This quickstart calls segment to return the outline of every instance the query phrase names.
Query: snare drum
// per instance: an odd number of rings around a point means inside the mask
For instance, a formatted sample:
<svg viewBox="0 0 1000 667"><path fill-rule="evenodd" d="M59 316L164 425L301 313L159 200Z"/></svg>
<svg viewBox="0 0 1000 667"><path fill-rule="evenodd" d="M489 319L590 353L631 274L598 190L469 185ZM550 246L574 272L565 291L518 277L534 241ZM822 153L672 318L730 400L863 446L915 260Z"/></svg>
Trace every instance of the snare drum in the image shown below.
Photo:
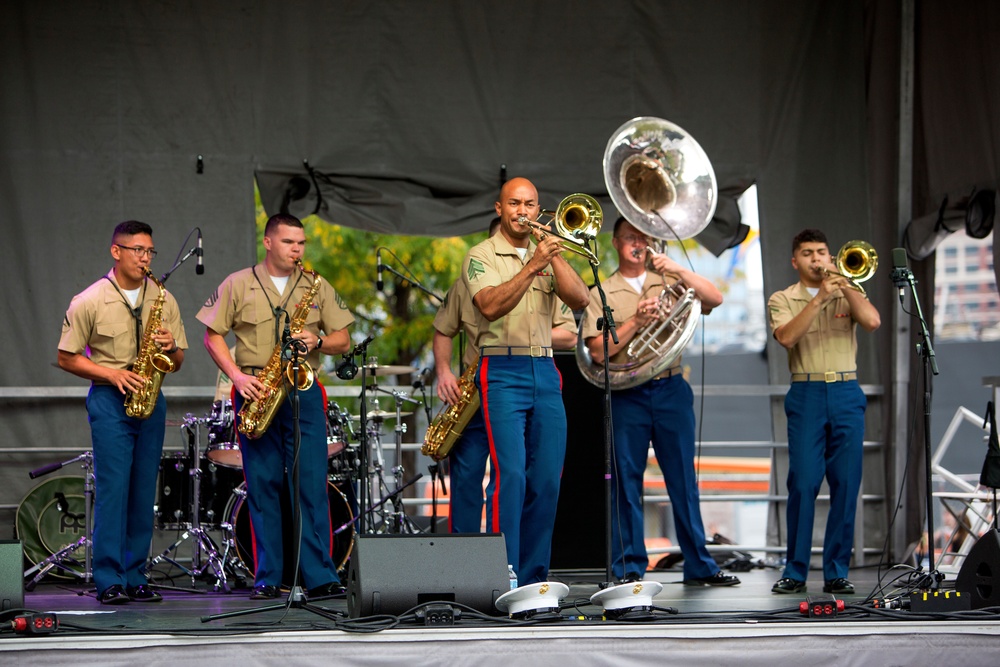
<svg viewBox="0 0 1000 667"><path fill-rule="evenodd" d="M332 458L342 453L344 449L348 446L349 435L351 435L350 415L341 411L338 404L332 400L328 400L326 413L327 417L327 426L328 458Z"/></svg>
<svg viewBox="0 0 1000 667"><path fill-rule="evenodd" d="M85 535L85 510L84 479L80 477L65 476L49 478L31 489L18 506L15 526L18 539L22 541L24 555L34 566L68 545L76 542ZM84 568L84 551L82 547L72 555L77 562L64 561L65 565L82 575ZM68 578L57 568L53 568L49 573L55 577Z"/></svg>
<svg viewBox="0 0 1000 667"><path fill-rule="evenodd" d="M331 526L332 531L341 531L334 533L331 551L331 556L338 571L342 571L348 561L353 545L354 526L352 513L348 501L342 492L332 484L328 483L328 491ZM231 525L236 555L245 568L252 573L256 571L253 553L253 543L249 510L246 501L246 486L245 481L234 490L225 511ZM290 586L293 572L294 562L290 500L287 493L282 493L282 526L284 534L283 543L285 545L283 585Z"/></svg>
<svg viewBox="0 0 1000 667"><path fill-rule="evenodd" d="M235 427L235 417L231 399L215 400L208 423L208 442L206 455L208 459L217 465L235 469L242 469L242 459L239 442Z"/></svg>

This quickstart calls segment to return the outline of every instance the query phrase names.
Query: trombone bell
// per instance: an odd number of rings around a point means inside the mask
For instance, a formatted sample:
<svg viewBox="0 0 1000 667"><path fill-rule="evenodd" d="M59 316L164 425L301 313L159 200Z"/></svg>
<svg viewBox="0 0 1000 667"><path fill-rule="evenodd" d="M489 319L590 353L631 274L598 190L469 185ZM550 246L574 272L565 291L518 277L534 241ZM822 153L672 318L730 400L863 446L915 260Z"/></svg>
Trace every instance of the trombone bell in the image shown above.
<svg viewBox="0 0 1000 667"><path fill-rule="evenodd" d="M866 293L860 283L868 280L875 274L878 264L878 254L871 244L861 240L853 240L844 244L839 250L835 259L836 271L826 270L827 275L839 275L847 279L852 288L864 294Z"/></svg>
<svg viewBox="0 0 1000 667"><path fill-rule="evenodd" d="M551 216L555 232L544 229L544 225L538 220L532 221L523 216L517 220L520 225L539 230L543 235L553 235L561 239L560 246L565 250L582 255L594 266L599 266L600 262L595 253L585 246L586 242L594 239L601 229L603 218L603 212L599 203L592 196L581 193L577 193L568 196L561 201L555 212L542 210L540 216Z"/></svg>

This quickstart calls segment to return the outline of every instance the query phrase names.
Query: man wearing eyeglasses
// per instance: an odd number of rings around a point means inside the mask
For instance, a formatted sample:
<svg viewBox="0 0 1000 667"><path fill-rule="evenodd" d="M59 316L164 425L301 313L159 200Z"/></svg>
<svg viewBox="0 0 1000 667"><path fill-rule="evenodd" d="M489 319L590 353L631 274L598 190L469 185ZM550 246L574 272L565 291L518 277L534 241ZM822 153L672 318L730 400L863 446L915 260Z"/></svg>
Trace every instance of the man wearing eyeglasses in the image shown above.
<svg viewBox="0 0 1000 667"><path fill-rule="evenodd" d="M160 594L149 588L142 570L148 555L153 529L153 506L164 437L166 406L162 391L148 420L125 415L125 393L140 390L147 379L132 371L151 310L160 290L144 275L156 253L149 224L128 220L115 227L110 251L115 263L110 272L73 298L64 318L58 349L58 366L92 382L86 403L91 428L96 486L95 492L92 572L101 604L161 601ZM162 326L151 336L163 354L167 355L179 369L188 343L174 295L167 293L162 312Z"/></svg>
<svg viewBox="0 0 1000 667"><path fill-rule="evenodd" d="M680 354L672 364L655 377L637 386L611 392L614 442L612 473L612 572L625 583L642 579L649 563L644 539L643 484L650 442L666 482L679 546L683 557L683 584L694 586L731 586L741 583L737 577L723 574L707 549L694 464L695 446L695 420L692 390L682 374ZM613 309L618 342L608 340L608 353L613 363L626 362L629 343L645 328L661 317L659 298L664 287L679 279L695 292L705 315L722 303L722 293L708 280L662 254L652 254L653 271L647 271L646 260L650 239L621 217L615 222L613 243L619 258L619 269L603 283L609 307ZM595 364L604 364L603 335L595 325L603 310L597 287L592 289L581 332Z"/></svg>

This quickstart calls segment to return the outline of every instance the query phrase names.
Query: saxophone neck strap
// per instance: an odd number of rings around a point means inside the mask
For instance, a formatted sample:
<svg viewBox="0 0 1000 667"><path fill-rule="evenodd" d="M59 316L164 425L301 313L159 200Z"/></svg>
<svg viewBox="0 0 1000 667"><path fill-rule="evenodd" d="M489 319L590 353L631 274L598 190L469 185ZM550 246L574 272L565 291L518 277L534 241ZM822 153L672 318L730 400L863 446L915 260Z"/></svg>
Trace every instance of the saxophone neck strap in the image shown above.
<svg viewBox="0 0 1000 667"><path fill-rule="evenodd" d="M282 338L282 315L287 315L287 311L285 307L298 285L303 274L300 270L299 275L285 299L282 303L277 306L273 304L269 297L266 289L256 271L256 266L253 266L252 272L260 287L266 299L274 317L274 340L276 345Z"/></svg>
<svg viewBox="0 0 1000 667"><path fill-rule="evenodd" d="M123 302L134 320L135 324L136 356L138 357L139 351L141 347L142 331L142 312L146 294L146 288L148 281L143 279L142 292L138 301L138 305L133 307L128 298L117 284L107 275L103 276L113 287L121 297Z"/></svg>

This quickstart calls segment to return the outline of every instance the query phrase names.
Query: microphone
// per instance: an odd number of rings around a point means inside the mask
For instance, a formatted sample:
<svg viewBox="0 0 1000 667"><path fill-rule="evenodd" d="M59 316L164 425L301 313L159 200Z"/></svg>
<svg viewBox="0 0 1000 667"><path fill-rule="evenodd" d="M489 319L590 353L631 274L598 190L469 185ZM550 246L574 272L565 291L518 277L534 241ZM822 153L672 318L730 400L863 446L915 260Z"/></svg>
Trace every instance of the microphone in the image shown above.
<svg viewBox="0 0 1000 667"><path fill-rule="evenodd" d="M904 288L912 274L907 265L907 256L905 248L894 248L892 252L893 262L893 269L891 274L891 278L898 291L899 297L902 301L904 294Z"/></svg>
<svg viewBox="0 0 1000 667"><path fill-rule="evenodd" d="M342 355L342 360L340 361L335 370L337 377L343 380L351 380L357 375L358 369L351 353Z"/></svg>
<svg viewBox="0 0 1000 667"><path fill-rule="evenodd" d="M377 275L376 288L378 292L382 292L384 287L383 276L383 265L381 261L381 247L377 251Z"/></svg>
<svg viewBox="0 0 1000 667"><path fill-rule="evenodd" d="M196 274L200 275L204 274L203 258L202 235L199 229L197 240L197 247L195 253L197 257L196 268Z"/></svg>

